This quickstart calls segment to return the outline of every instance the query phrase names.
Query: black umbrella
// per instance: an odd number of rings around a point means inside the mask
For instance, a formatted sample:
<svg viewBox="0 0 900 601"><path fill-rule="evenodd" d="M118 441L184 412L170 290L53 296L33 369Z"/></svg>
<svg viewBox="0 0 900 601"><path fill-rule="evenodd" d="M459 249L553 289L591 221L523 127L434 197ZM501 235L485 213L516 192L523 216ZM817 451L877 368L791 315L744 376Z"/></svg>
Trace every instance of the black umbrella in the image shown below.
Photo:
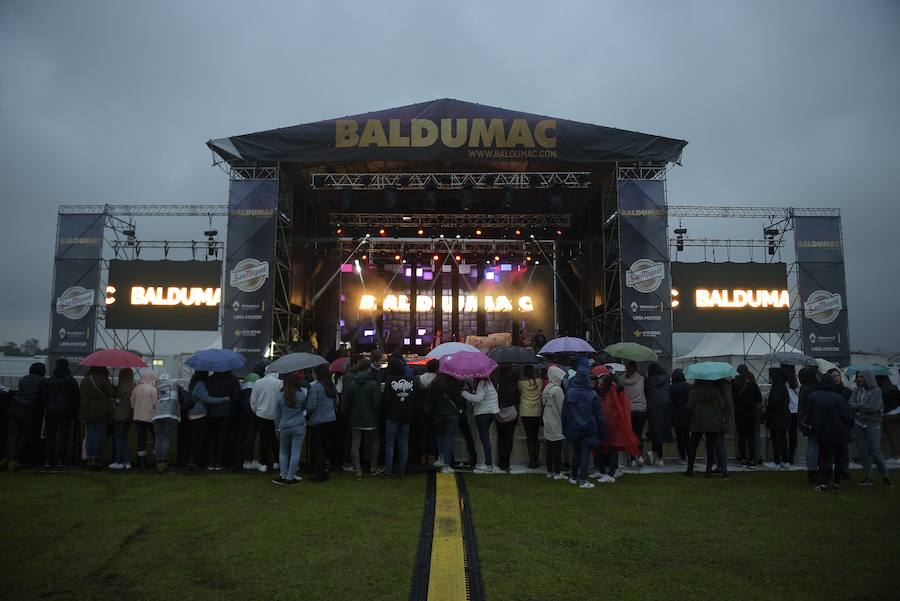
<svg viewBox="0 0 900 601"><path fill-rule="evenodd" d="M488 356L500 365L525 365L530 364L534 365L540 363L541 361L531 348L516 346L496 347L488 353Z"/></svg>

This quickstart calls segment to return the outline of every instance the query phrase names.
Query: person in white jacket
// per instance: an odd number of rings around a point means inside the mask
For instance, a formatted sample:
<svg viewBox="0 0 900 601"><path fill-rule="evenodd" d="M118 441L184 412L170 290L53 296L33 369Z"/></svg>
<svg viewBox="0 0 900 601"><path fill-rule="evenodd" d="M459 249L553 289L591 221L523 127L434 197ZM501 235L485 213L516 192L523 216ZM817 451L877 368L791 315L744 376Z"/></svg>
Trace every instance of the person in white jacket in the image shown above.
<svg viewBox="0 0 900 601"><path fill-rule="evenodd" d="M278 467L275 461L278 457L279 449L275 431L275 415L278 396L281 392L283 383L277 374L267 372L264 377L254 383L249 404L256 417L257 429L259 433L259 453L260 463L258 470L264 473Z"/></svg>
<svg viewBox="0 0 900 601"><path fill-rule="evenodd" d="M483 447L484 457L484 462L476 465L474 469L474 473L504 473L501 469L493 463L490 433L490 427L499 411L498 396L497 391L489 379L480 379L468 384L467 388L462 391L463 398L472 405L474 415L479 436Z"/></svg>
<svg viewBox="0 0 900 601"><path fill-rule="evenodd" d="M561 421L562 407L565 398L565 394L562 388L562 383L566 373L560 368L552 365L548 370L548 376L549 382L542 392L544 436L546 447L547 477L558 480L565 479L561 467L563 434Z"/></svg>

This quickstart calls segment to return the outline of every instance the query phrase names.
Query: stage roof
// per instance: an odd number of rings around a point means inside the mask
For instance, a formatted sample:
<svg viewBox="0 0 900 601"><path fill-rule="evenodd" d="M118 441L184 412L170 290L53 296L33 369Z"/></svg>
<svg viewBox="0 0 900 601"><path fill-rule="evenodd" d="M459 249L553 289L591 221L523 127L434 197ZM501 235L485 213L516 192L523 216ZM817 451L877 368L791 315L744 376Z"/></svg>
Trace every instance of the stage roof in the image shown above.
<svg viewBox="0 0 900 601"><path fill-rule="evenodd" d="M489 162L506 161L527 163L532 166L568 163L587 165L595 163L628 162L679 163L686 141L522 112L451 99L440 99L396 108L207 141L211 150L232 164L294 162L308 164L333 164L370 161Z"/></svg>

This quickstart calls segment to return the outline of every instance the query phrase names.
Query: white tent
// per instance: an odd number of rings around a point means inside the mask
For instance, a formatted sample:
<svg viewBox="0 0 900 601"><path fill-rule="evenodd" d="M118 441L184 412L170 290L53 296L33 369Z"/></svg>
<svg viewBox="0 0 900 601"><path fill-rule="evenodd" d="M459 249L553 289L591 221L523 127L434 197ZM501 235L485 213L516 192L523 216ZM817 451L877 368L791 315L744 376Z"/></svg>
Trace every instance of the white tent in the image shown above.
<svg viewBox="0 0 900 601"><path fill-rule="evenodd" d="M779 334L721 333L707 333L692 351L675 358L675 367L683 368L689 364L704 361L721 361L735 365L744 364L763 381L767 381L766 356L775 352L802 352L784 341Z"/></svg>

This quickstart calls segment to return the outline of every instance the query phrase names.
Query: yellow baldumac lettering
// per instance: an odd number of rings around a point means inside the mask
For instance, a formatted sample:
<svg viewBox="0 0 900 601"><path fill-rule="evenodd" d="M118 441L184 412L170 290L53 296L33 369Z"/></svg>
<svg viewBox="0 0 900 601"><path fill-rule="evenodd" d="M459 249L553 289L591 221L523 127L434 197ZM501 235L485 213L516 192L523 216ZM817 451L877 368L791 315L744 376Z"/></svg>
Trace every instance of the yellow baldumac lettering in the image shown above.
<svg viewBox="0 0 900 601"><path fill-rule="evenodd" d="M356 146L359 142L358 127L358 123L354 120L336 120L335 125L335 146L339 148L352 147Z"/></svg>

